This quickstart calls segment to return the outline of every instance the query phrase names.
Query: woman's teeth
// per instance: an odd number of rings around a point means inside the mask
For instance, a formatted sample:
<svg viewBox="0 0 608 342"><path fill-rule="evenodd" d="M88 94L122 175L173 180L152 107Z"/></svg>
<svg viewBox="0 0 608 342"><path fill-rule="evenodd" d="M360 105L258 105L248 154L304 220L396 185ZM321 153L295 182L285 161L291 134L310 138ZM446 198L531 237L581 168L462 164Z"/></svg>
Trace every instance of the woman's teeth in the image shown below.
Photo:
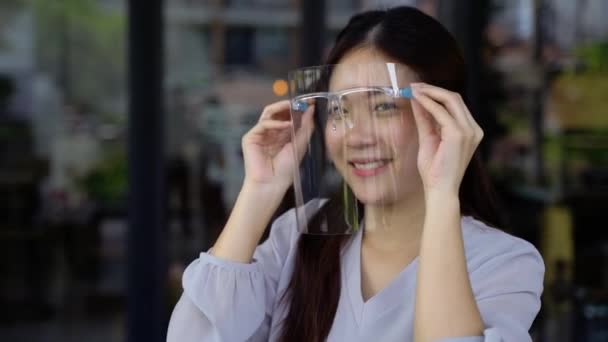
<svg viewBox="0 0 608 342"><path fill-rule="evenodd" d="M368 170L378 168L386 164L386 161L375 161L377 162L359 163L353 163L353 164L356 169Z"/></svg>

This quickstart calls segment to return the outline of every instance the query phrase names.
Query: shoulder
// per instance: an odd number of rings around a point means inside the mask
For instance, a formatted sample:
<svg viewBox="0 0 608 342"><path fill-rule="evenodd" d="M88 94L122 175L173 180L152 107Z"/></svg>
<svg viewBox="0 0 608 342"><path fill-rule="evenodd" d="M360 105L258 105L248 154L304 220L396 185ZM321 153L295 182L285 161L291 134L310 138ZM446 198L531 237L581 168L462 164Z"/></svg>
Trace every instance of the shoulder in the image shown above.
<svg viewBox="0 0 608 342"><path fill-rule="evenodd" d="M470 216L465 216L462 220L463 237L465 245L465 250L473 257L483 257L487 258L509 252L512 253L526 253L537 254L540 258L540 254L534 245L527 241L491 226Z"/></svg>
<svg viewBox="0 0 608 342"><path fill-rule="evenodd" d="M542 284L545 269L543 260L536 247L527 241L490 226L470 216L465 216L462 220L463 237L468 268L472 278L483 278L487 277L498 278L503 276L521 277L536 284Z"/></svg>

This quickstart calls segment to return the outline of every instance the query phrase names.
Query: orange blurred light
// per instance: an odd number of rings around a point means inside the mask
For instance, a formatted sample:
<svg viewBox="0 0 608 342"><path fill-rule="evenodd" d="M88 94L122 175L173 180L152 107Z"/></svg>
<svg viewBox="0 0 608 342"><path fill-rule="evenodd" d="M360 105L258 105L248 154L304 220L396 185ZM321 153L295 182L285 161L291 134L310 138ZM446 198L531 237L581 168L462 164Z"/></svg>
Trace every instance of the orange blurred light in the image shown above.
<svg viewBox="0 0 608 342"><path fill-rule="evenodd" d="M279 79L280 80L275 80L272 87L274 94L278 96L283 96L287 94L288 88L288 84L285 80Z"/></svg>

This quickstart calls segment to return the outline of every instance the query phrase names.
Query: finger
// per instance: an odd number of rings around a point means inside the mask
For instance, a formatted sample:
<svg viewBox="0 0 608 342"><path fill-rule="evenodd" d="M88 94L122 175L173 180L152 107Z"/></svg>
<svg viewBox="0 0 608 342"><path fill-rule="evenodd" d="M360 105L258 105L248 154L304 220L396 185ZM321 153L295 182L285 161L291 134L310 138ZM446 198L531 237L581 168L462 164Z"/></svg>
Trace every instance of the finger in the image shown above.
<svg viewBox="0 0 608 342"><path fill-rule="evenodd" d="M414 88L414 98L435 120L442 128L447 128L456 130L460 131L460 126L452 116L447 112L446 108L430 98L430 97L421 92Z"/></svg>
<svg viewBox="0 0 608 342"><path fill-rule="evenodd" d="M483 137L483 132L473 117L459 93L454 92L432 85L424 83L417 87L421 92L444 105L452 114L456 119L459 124L464 130L464 136L468 138L472 143L477 144L480 142Z"/></svg>
<svg viewBox="0 0 608 342"><path fill-rule="evenodd" d="M415 86L419 92L421 92L444 106L448 111L457 121L462 128L471 130L473 127L469 119L467 118L468 110L460 94L456 92L454 92L435 86L428 84L422 83L419 85Z"/></svg>
<svg viewBox="0 0 608 342"><path fill-rule="evenodd" d="M290 121L268 120L262 120L255 125L246 135L245 138L262 135L269 131L284 130L290 127L291 123Z"/></svg>
<svg viewBox="0 0 608 342"><path fill-rule="evenodd" d="M421 142L427 137L435 133L434 126L431 118L424 108L420 105L416 99L412 99L411 103L413 115L417 129L418 134L418 138Z"/></svg>
<svg viewBox="0 0 608 342"><path fill-rule="evenodd" d="M474 138L475 143L479 143L483 137L483 131L474 118L465 103L460 94L439 87L424 83L422 83L422 86L418 86L419 90L425 94L438 101L448 108L461 126L466 130L465 134L470 137Z"/></svg>
<svg viewBox="0 0 608 342"><path fill-rule="evenodd" d="M283 121L289 120L290 106L291 101L287 100L283 100L271 104L265 107L263 110L259 121L270 119L279 119Z"/></svg>
<svg viewBox="0 0 608 342"><path fill-rule="evenodd" d="M291 121L269 120L264 120L256 124L252 130L253 131L257 133L263 132L269 130L278 130L287 128L291 126Z"/></svg>
<svg viewBox="0 0 608 342"><path fill-rule="evenodd" d="M465 107L466 112L465 114L471 126L472 132L474 138L474 142L477 144L481 141L484 135L483 131L470 112L466 106Z"/></svg>

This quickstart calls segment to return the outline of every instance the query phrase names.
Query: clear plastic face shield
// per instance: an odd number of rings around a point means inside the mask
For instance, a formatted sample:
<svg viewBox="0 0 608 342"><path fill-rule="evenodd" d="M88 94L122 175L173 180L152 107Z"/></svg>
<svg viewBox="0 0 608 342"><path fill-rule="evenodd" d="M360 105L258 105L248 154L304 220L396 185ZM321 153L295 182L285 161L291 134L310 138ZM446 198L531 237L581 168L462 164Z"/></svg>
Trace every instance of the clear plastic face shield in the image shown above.
<svg viewBox="0 0 608 342"><path fill-rule="evenodd" d="M301 233L312 234L354 234L361 228L362 208L370 208L370 214L384 212L382 208L403 199L408 193L408 180L417 177L416 168L417 137L410 101L412 94L409 85L413 78L412 72L405 66L393 63L376 63L372 64L338 64L299 69L289 73L291 116L295 134L300 127L303 113L308 110L313 110L314 130L304 154L298 156L295 148L294 153L301 163L294 173L294 186L298 227Z"/></svg>

